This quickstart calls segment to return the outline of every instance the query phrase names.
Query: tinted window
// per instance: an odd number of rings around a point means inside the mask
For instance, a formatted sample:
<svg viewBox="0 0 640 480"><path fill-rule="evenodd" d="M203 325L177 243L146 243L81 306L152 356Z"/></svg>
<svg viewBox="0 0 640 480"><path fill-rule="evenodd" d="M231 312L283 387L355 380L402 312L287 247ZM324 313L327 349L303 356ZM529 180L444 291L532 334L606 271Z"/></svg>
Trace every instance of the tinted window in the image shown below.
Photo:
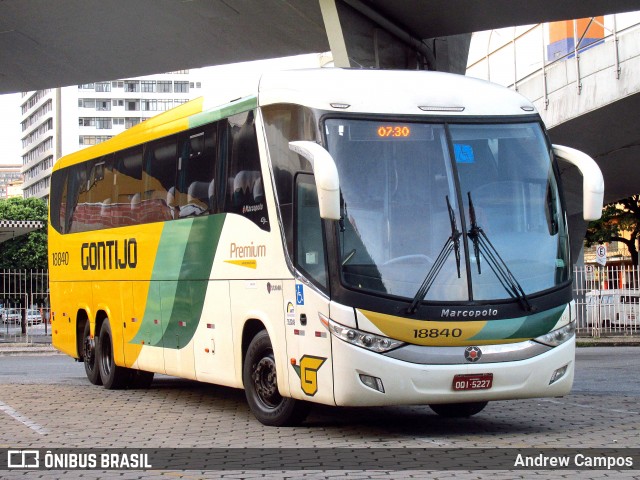
<svg viewBox="0 0 640 480"><path fill-rule="evenodd" d="M180 146L178 168L178 183L176 195L174 202L178 209L178 214L180 218L215 212L215 181L214 177L216 158L217 132L217 123L188 131L180 136Z"/></svg>
<svg viewBox="0 0 640 480"><path fill-rule="evenodd" d="M143 206L142 216L138 219L142 223L168 220L177 217L177 205L174 200L175 194L175 185L177 158L176 154L177 150L176 135L146 144L144 148L144 160L142 176L143 189L141 199Z"/></svg>
<svg viewBox="0 0 640 480"><path fill-rule="evenodd" d="M254 112L250 111L232 116L228 120L226 133L229 139L229 150L230 160L227 173L227 191L225 207L225 211L239 214L251 220L262 229L269 231L270 229L264 191L264 186L260 166L260 160L254 122Z"/></svg>

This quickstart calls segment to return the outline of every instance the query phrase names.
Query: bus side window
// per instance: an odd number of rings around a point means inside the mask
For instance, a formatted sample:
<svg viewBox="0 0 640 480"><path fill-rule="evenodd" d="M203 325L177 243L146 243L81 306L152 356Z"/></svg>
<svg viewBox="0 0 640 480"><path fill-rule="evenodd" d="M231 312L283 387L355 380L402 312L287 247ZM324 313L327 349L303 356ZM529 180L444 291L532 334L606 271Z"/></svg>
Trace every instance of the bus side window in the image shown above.
<svg viewBox="0 0 640 480"><path fill-rule="evenodd" d="M142 200L145 212L144 217L141 221L148 222L153 222L169 220L178 217L175 213L177 206L174 201L174 197L177 160L177 136L172 136L148 143L144 147L144 160L142 176L143 187Z"/></svg>
<svg viewBox="0 0 640 480"><path fill-rule="evenodd" d="M214 175L216 163L216 148L218 141L217 124L215 123L192 129L180 136L179 146L178 177L176 192L177 199L174 200L179 210L179 217L196 216L216 212L215 191L215 182Z"/></svg>
<svg viewBox="0 0 640 480"><path fill-rule="evenodd" d="M111 209L111 200L113 180L113 156L108 154L87 164L91 166L88 169L88 203L86 209L89 216L87 223L87 229L92 230L111 227L111 221L113 217L113 213Z"/></svg>
<svg viewBox="0 0 640 480"><path fill-rule="evenodd" d="M325 257L324 238L319 209L317 191L313 175L307 174L298 174L296 178L295 205L295 253L296 265L302 270L307 273L309 278L317 284L325 288L327 284L327 275Z"/></svg>
<svg viewBox="0 0 640 480"><path fill-rule="evenodd" d="M227 130L230 146L230 161L227 174L227 193L225 203L225 211L239 214L250 220L264 230L270 231L265 195L255 128L253 110L232 116L228 120Z"/></svg>
<svg viewBox="0 0 640 480"><path fill-rule="evenodd" d="M112 202L117 204L112 206L114 218L114 227L133 225L139 223L139 217L142 213L141 209L142 177L142 146L138 146L117 153L114 160L114 177L112 195Z"/></svg>

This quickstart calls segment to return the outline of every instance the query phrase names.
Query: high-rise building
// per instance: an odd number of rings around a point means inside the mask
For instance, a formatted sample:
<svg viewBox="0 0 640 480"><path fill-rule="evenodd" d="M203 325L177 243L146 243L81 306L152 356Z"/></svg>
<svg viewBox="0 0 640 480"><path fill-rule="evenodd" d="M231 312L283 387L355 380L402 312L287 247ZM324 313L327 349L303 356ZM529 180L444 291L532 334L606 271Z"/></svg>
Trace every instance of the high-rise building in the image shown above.
<svg viewBox="0 0 640 480"><path fill-rule="evenodd" d="M10 193L10 185L22 184L22 174L19 166L15 165L8 165L0 164L0 199L10 198L14 194Z"/></svg>
<svg viewBox="0 0 640 480"><path fill-rule="evenodd" d="M88 146L98 144L147 119L197 97L202 94L202 81L198 70L185 70L144 77L91 83L75 86L35 91L23 93L22 112L22 165L21 170L24 175L24 197L48 198L51 172L55 161L60 157Z"/></svg>

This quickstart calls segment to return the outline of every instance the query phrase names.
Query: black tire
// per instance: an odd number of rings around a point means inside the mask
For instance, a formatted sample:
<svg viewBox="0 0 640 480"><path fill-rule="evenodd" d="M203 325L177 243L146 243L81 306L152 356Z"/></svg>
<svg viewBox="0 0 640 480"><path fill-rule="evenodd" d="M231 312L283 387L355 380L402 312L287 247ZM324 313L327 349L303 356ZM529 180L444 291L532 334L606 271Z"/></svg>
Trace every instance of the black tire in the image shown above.
<svg viewBox="0 0 640 480"><path fill-rule="evenodd" d="M268 426L293 426L302 422L310 410L310 403L280 396L278 391L274 353L267 331L262 329L252 340L246 352L243 370L243 380L247 401L252 412L261 423Z"/></svg>
<svg viewBox="0 0 640 480"><path fill-rule="evenodd" d="M469 403L436 404L430 405L429 406L434 412L441 416L449 418L460 418L472 416L482 411L489 402L471 402Z"/></svg>
<svg viewBox="0 0 640 480"><path fill-rule="evenodd" d="M95 339L90 337L90 325L88 320L85 325L82 341L82 354L86 376L93 385L102 385L102 381L97 361L96 352L96 344Z"/></svg>
<svg viewBox="0 0 640 480"><path fill-rule="evenodd" d="M109 320L105 319L102 325L99 336L99 340L97 344L96 357L98 364L101 378L103 386L108 389L120 389L126 387L130 378L130 371L126 368L117 366L114 361L113 352L113 338L110 326Z"/></svg>

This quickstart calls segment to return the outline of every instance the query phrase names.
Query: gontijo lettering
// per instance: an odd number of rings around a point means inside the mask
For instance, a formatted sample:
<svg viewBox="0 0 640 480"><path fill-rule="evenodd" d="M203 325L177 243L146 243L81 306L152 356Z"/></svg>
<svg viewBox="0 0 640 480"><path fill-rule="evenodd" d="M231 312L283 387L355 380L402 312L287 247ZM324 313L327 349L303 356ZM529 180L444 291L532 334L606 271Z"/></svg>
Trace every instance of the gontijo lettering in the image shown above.
<svg viewBox="0 0 640 480"><path fill-rule="evenodd" d="M137 265L137 243L135 237L121 241L113 240L98 242L83 243L81 247L81 264L83 270L128 269L134 269Z"/></svg>

